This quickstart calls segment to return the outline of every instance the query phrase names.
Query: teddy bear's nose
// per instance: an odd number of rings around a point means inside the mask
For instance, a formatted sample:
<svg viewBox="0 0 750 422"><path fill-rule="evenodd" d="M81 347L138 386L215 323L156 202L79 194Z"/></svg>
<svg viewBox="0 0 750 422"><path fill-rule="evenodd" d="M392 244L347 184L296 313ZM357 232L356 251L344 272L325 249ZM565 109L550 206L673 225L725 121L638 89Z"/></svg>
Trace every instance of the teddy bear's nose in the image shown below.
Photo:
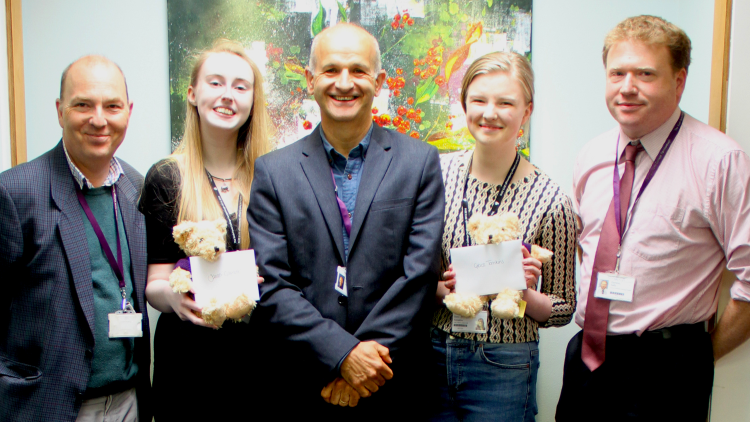
<svg viewBox="0 0 750 422"><path fill-rule="evenodd" d="M488 237L488 241L491 241L493 238L494 237L490 234Z"/></svg>
<svg viewBox="0 0 750 422"><path fill-rule="evenodd" d="M214 249L214 251L218 253L220 250L221 249L217 246L215 246Z"/></svg>

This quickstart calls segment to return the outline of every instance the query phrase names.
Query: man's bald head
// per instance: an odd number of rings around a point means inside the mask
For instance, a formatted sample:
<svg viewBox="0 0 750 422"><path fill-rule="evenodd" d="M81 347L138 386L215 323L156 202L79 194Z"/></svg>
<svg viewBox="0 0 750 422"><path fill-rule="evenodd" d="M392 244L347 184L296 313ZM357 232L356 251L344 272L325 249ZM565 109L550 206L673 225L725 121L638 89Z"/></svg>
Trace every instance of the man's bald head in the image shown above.
<svg viewBox="0 0 750 422"><path fill-rule="evenodd" d="M62 100L66 90L66 85L68 73L73 67L80 66L106 65L111 66L117 69L122 77L125 88L126 98L129 102L129 97L126 79L122 70L118 65L104 56L96 55L89 55L80 58L68 65L62 73L59 98Z"/></svg>
<svg viewBox="0 0 750 422"><path fill-rule="evenodd" d="M316 49L321 39L336 37L345 37L353 32L363 34L371 41L375 57L372 58L373 62L373 68L376 74L382 69L381 54L377 39L371 34L363 28L357 25L349 23L341 23L325 29L317 35L315 37L312 42L308 66L313 73L316 65Z"/></svg>

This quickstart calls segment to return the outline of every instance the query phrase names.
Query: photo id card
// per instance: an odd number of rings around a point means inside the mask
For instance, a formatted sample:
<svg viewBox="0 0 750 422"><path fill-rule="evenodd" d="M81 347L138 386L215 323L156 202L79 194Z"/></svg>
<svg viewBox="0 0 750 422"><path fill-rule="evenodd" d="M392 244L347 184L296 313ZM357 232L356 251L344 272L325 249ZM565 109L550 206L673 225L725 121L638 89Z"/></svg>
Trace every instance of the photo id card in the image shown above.
<svg viewBox="0 0 750 422"><path fill-rule="evenodd" d="M142 337L142 313L126 312L119 311L117 312L108 314L109 324L109 338L121 338Z"/></svg>
<svg viewBox="0 0 750 422"><path fill-rule="evenodd" d="M451 332L461 332L483 334L487 332L488 326L488 311L479 311L474 318L467 318L453 313L452 327Z"/></svg>
<svg viewBox="0 0 750 422"><path fill-rule="evenodd" d="M632 302L635 283L635 278L615 273L607 272L609 273L598 273L596 288L594 293L594 297L611 300L628 302Z"/></svg>
<svg viewBox="0 0 750 422"><path fill-rule="evenodd" d="M346 268L338 265L337 270L336 278L334 286L335 290L344 296L348 296L347 292L346 273Z"/></svg>

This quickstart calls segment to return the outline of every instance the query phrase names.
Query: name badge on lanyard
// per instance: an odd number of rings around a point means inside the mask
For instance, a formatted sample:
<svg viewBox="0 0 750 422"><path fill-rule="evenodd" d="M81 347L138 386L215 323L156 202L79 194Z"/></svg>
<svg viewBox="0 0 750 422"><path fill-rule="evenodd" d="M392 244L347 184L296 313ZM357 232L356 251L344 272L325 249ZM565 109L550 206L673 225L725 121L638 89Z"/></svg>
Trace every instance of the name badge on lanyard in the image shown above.
<svg viewBox="0 0 750 422"><path fill-rule="evenodd" d="M119 338L142 337L142 313L136 313L132 305L127 301L127 297L125 285L122 253L119 232L119 228L117 215L118 203L117 199L116 186L112 184L112 193L117 249L117 258L116 260L103 233L84 196L78 183L74 181L77 197L99 241L101 247L117 279L122 296L121 309L113 313L108 314L109 324L109 338Z"/></svg>

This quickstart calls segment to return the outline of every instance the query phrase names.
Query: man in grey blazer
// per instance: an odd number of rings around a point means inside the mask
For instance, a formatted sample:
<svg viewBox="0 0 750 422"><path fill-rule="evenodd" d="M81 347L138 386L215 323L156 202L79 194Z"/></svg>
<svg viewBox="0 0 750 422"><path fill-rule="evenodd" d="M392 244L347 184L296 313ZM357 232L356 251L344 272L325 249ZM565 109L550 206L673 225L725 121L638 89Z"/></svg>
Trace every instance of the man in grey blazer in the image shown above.
<svg viewBox="0 0 750 422"><path fill-rule="evenodd" d="M93 421L105 416L110 420L130 421L151 419L148 403L150 358L149 329L144 295L146 276L145 222L136 207L143 179L132 167L113 156L125 136L132 107L122 72L114 63L100 56L87 56L71 64L63 73L60 96L57 102L58 118L63 131L62 142L39 158L0 174L0 274L4 290L0 297L0 421Z"/></svg>
<svg viewBox="0 0 750 422"><path fill-rule="evenodd" d="M332 419L356 417L360 420L376 417L384 405L399 407L399 418L411 413L423 418L430 384L423 367L429 356L428 320L438 279L438 260L443 227L444 193L437 150L429 145L372 124L371 107L385 79L377 41L361 27L341 23L323 31L313 40L310 64L306 72L309 94L313 94L321 110L321 123L312 133L294 144L257 159L248 210L250 234L260 273L266 280L261 286L262 297L254 318L268 320L269 338L280 340L267 355L270 363L267 377L284 380L272 393L283 396L276 410L289 417L293 411Z"/></svg>

